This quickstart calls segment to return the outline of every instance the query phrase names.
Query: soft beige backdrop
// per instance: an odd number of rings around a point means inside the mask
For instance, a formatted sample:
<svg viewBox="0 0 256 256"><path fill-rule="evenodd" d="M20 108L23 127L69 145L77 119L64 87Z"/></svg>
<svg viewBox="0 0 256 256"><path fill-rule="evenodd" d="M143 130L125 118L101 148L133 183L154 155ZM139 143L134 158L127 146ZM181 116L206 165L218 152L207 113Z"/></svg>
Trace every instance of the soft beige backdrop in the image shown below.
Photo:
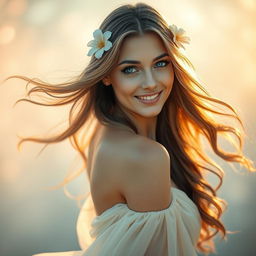
<svg viewBox="0 0 256 256"><path fill-rule="evenodd" d="M72 166L78 167L81 162L74 159L76 154L67 141L50 146L38 157L42 144L27 143L23 144L21 153L17 150L18 136L46 136L53 126L67 118L68 107L49 108L22 102L13 107L15 101L26 95L25 82L16 79L0 85L0 109L1 113L0 138L0 157L1 221L0 254L7 256L25 256L42 251L57 251L78 249L75 227L78 210L75 202L65 197L62 190L48 192L45 187L53 185L62 179ZM247 134L245 142L245 153L254 160L256 156L256 101L256 0L165 0L151 1L143 1L151 5L161 12L167 22L184 28L191 39L191 45L186 45L186 52L195 67L200 78L208 91L215 97L226 101L237 109L244 122ZM138 1L78 0L0 0L0 80L15 74L37 77L50 82L61 82L80 72L89 60L86 55L88 51L87 42L92 39L92 33L110 11L124 3L134 3ZM229 230L241 230L239 234L230 236L227 242L221 243L216 239L218 254L224 256L252 255L256 252L254 240L256 234L255 213L256 208L255 199L256 191L254 174L237 174L232 167L218 158L213 158L224 168L226 174L220 196L229 202L228 210L224 215L223 220ZM83 176L68 187L75 193L88 190L87 178ZM233 165L239 172L246 173L239 166Z"/></svg>

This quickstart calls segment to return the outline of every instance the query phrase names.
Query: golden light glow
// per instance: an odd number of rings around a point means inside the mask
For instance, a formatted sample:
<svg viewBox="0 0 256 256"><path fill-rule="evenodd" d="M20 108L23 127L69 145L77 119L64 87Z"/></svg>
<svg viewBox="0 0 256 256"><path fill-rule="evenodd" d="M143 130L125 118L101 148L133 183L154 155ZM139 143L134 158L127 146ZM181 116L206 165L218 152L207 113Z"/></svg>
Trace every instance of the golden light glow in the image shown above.
<svg viewBox="0 0 256 256"><path fill-rule="evenodd" d="M16 32L13 26L9 25L4 25L0 27L0 45L2 45L9 44L15 37Z"/></svg>
<svg viewBox="0 0 256 256"><path fill-rule="evenodd" d="M256 1L254 0L239 0L243 7L244 7L250 10L256 8Z"/></svg>
<svg viewBox="0 0 256 256"><path fill-rule="evenodd" d="M11 0L13 1L9 1L7 6L6 9L6 14L8 14L8 15L13 17L15 16L19 16L24 13L27 7L27 1L23 0Z"/></svg>

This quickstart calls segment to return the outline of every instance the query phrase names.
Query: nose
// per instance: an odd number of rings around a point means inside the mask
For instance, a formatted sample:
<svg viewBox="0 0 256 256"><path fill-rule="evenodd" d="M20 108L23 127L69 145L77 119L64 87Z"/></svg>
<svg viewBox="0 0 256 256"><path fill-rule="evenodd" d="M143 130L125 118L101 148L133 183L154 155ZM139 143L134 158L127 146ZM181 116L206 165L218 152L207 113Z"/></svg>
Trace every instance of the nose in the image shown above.
<svg viewBox="0 0 256 256"><path fill-rule="evenodd" d="M154 77L151 70L145 70L144 80L143 84L143 88L145 88L154 89L157 85L156 79Z"/></svg>

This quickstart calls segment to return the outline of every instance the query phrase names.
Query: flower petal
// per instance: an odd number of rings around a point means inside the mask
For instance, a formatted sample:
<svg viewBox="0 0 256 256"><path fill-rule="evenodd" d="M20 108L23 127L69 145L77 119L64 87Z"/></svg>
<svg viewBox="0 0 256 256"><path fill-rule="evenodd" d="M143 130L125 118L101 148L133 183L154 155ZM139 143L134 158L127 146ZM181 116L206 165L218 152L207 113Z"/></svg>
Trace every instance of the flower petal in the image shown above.
<svg viewBox="0 0 256 256"><path fill-rule="evenodd" d="M90 49L87 55L87 56L91 56L99 49L94 47Z"/></svg>
<svg viewBox="0 0 256 256"><path fill-rule="evenodd" d="M87 46L92 47L96 47L97 45L97 41L96 40L92 40L88 42L87 45Z"/></svg>
<svg viewBox="0 0 256 256"><path fill-rule="evenodd" d="M172 32L172 33L176 34L177 32L177 26L173 24L174 25L169 26L169 27Z"/></svg>
<svg viewBox="0 0 256 256"><path fill-rule="evenodd" d="M99 41L103 40L103 35L101 30L100 29L96 29L93 33L93 35L95 39L95 40Z"/></svg>
<svg viewBox="0 0 256 256"><path fill-rule="evenodd" d="M101 58L102 55L104 51L104 49L102 48L95 53L95 57L98 59Z"/></svg>
<svg viewBox="0 0 256 256"><path fill-rule="evenodd" d="M190 42L190 38L185 36L182 36L180 39L180 40L182 43L186 43L189 44Z"/></svg>
<svg viewBox="0 0 256 256"><path fill-rule="evenodd" d="M112 47L112 43L110 41L106 41L105 44L104 50L107 51Z"/></svg>
<svg viewBox="0 0 256 256"><path fill-rule="evenodd" d="M107 40L111 37L112 32L108 31L106 31L106 33L105 31L103 35L106 41Z"/></svg>
<svg viewBox="0 0 256 256"><path fill-rule="evenodd" d="M178 33L180 34L184 34L185 32L185 30L181 28L179 28Z"/></svg>
<svg viewBox="0 0 256 256"><path fill-rule="evenodd" d="M173 25L169 25L169 28L173 34L173 41L178 48L182 48L185 49L185 46L184 48L183 43L189 44L190 40L190 38L185 35L186 33L184 29L182 28L178 28L174 23Z"/></svg>

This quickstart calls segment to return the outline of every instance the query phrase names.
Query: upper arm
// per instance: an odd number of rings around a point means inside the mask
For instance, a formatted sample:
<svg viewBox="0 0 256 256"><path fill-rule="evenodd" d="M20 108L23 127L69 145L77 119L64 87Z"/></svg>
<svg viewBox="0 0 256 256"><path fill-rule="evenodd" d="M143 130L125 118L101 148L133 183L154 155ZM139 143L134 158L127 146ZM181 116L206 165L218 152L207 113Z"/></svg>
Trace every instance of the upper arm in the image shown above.
<svg viewBox="0 0 256 256"><path fill-rule="evenodd" d="M171 185L170 176L170 158L166 149L160 144L153 143L148 141L133 148L132 149L135 154L128 158L124 155L122 158L124 168L122 169L120 179L120 185L121 193L126 200L129 208L135 211L141 212L148 211L156 211L165 209L170 205L172 200L170 190Z"/></svg>

